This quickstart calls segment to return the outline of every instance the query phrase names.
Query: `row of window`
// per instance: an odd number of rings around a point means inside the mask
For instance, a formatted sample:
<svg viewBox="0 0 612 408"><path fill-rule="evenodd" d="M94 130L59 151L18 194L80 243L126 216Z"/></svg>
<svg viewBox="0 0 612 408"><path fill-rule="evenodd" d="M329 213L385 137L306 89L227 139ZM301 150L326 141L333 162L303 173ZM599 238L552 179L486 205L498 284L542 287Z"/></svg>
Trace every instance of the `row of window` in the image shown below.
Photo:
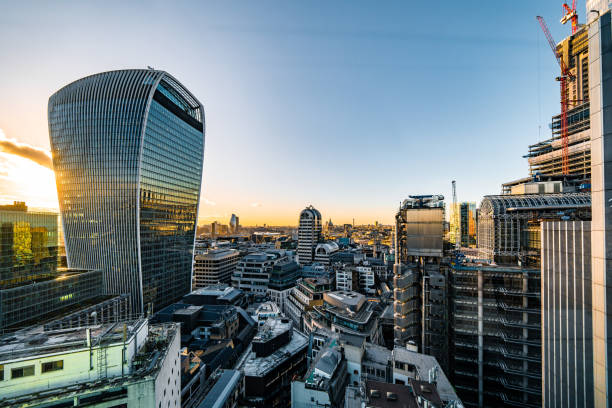
<svg viewBox="0 0 612 408"><path fill-rule="evenodd" d="M10 369L10 379L16 379L35 375L35 365L29 365L27 366L18 367ZM45 373L63 370L63 360L57 360L59 361L45 362L41 364L41 373ZM0 381L3 381L5 379L4 372L4 366L0 364Z"/></svg>

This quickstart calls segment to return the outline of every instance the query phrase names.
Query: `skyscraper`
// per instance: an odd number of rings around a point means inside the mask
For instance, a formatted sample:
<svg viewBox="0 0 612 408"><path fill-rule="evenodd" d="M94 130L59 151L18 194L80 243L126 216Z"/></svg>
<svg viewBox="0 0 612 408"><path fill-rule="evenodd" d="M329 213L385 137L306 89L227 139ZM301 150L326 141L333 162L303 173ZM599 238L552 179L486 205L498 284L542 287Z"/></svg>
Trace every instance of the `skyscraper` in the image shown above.
<svg viewBox="0 0 612 408"><path fill-rule="evenodd" d="M238 217L234 214L232 214L229 223L229 229L231 234L235 234L237 232L238 226Z"/></svg>
<svg viewBox="0 0 612 408"><path fill-rule="evenodd" d="M314 259L314 251L321 237L322 228L320 212L312 206L309 206L300 213L298 232L298 248L297 246L298 261L300 265L308 265L312 263Z"/></svg>
<svg viewBox="0 0 612 408"><path fill-rule="evenodd" d="M59 201L65 235L67 260L70 267L104 270L106 290L115 293L130 293L133 310L142 313L150 302L155 309L168 305L190 291L192 259L202 175L204 144L204 106L182 85L168 73L156 70L133 69L100 73L80 79L66 86L50 97L48 109L49 128Z"/></svg>

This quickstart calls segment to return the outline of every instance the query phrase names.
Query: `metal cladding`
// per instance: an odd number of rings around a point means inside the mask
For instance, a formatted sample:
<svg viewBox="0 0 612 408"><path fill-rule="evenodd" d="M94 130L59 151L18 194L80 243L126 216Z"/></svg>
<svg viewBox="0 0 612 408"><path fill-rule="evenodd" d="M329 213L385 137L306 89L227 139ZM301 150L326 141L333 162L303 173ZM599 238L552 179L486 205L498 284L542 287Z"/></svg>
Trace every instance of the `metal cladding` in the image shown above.
<svg viewBox="0 0 612 408"><path fill-rule="evenodd" d="M525 238L523 232L527 230L528 223L535 220L539 230L539 219L561 219L569 216L581 219L590 219L591 197L589 193L561 193L555 194L496 195L484 197L479 210L478 235L479 258L497 262L513 262L520 257L529 254L529 242ZM533 255L539 256L537 249Z"/></svg>
<svg viewBox="0 0 612 408"><path fill-rule="evenodd" d="M50 97L48 107L49 129L59 201L65 234L68 265L72 267L104 270L106 279L105 290L111 293L126 293L131 295L130 302L135 312L142 312L149 303L156 309L171 303L190 291L192 258L202 175L204 144L204 110L202 104L174 78L164 71L134 69L100 73L72 82Z"/></svg>

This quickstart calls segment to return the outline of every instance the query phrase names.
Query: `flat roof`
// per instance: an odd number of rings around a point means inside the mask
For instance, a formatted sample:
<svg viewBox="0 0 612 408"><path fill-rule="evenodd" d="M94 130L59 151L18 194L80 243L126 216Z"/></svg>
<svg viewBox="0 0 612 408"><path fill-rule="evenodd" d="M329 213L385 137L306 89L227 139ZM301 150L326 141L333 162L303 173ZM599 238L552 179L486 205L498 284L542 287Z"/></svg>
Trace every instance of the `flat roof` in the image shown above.
<svg viewBox="0 0 612 408"><path fill-rule="evenodd" d="M31 357L77 349L87 347L87 329L90 329L92 345L100 341L109 342L122 342L123 336L123 324L126 323L127 335L128 339L136 333L143 324L149 324L145 318L134 321L75 328L44 331L43 327L36 327L31 330L17 332L0 337L0 362L21 359L25 357Z"/></svg>
<svg viewBox="0 0 612 408"><path fill-rule="evenodd" d="M280 348L268 356L264 357L256 357L255 353L251 350L242 368L246 376L255 377L263 377L274 368L284 361L307 347L308 341L308 337L297 330L293 329L294 331L290 342Z"/></svg>

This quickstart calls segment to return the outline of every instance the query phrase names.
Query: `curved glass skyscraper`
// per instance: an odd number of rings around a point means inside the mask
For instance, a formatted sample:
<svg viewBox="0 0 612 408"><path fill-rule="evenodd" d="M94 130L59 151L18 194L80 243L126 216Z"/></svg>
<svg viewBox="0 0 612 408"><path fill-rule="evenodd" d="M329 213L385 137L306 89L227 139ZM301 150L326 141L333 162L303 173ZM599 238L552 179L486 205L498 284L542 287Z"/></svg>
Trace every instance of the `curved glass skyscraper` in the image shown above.
<svg viewBox="0 0 612 408"><path fill-rule="evenodd" d="M71 268L104 269L106 290L110 293L129 293L134 312L143 312L151 303L155 310L171 303L190 291L192 259L202 175L204 144L204 106L171 75L163 71L137 69L106 72L86 77L69 84L50 97L48 109L49 129L59 202L63 223L68 264Z"/></svg>

